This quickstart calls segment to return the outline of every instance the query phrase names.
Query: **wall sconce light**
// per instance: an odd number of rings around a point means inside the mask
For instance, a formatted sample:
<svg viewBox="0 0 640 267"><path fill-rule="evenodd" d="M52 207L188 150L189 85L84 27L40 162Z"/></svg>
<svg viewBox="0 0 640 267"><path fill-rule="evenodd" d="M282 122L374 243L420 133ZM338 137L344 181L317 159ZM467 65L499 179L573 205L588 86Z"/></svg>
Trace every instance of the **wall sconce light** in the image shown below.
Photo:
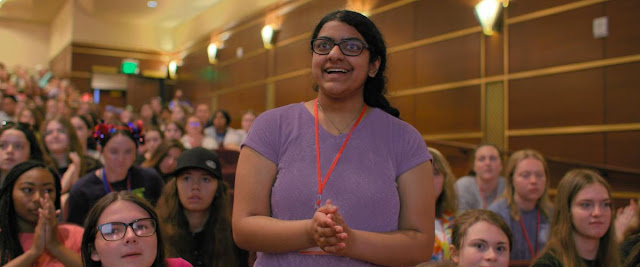
<svg viewBox="0 0 640 267"><path fill-rule="evenodd" d="M170 79L175 79L177 75L177 71L178 63L176 60L172 60L169 64L168 66L168 70Z"/></svg>
<svg viewBox="0 0 640 267"><path fill-rule="evenodd" d="M500 27L501 16L501 12L503 8L508 6L508 0L481 0L474 8L474 12L476 16L482 27L483 33L486 35L491 35L495 33Z"/></svg>
<svg viewBox="0 0 640 267"><path fill-rule="evenodd" d="M275 41L275 37L277 30L274 25L269 24L271 25L266 25L262 28L261 33L264 49L269 49L273 48L273 45Z"/></svg>
<svg viewBox="0 0 640 267"><path fill-rule="evenodd" d="M207 48L208 57L209 61L211 64L215 64L217 63L217 59L218 45L214 43L210 43Z"/></svg>

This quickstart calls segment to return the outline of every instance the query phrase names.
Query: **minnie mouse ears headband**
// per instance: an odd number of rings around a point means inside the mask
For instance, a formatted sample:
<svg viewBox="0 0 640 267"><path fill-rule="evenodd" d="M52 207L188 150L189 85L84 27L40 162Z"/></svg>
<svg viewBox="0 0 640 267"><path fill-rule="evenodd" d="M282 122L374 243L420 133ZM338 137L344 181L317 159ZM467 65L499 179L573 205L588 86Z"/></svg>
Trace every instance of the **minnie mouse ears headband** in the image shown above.
<svg viewBox="0 0 640 267"><path fill-rule="evenodd" d="M120 132L131 138L137 145L144 144L144 135L143 124L141 120L134 122L136 123L131 122L126 125L118 125L108 124L103 122L95 126L93 136L96 141L99 142L102 147L104 147L110 138L116 135L116 133Z"/></svg>

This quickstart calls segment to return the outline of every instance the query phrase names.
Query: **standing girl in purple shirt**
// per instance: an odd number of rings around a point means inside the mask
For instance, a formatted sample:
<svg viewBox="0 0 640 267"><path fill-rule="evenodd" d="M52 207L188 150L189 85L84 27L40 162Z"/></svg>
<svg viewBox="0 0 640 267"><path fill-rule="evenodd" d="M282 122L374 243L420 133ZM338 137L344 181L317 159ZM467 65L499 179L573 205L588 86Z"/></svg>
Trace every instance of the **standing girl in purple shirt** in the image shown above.
<svg viewBox="0 0 640 267"><path fill-rule="evenodd" d="M380 265L414 265L428 260L432 252L434 237L434 205L431 157L419 132L410 125L398 119L399 111L391 106L384 96L386 91L385 84L386 48L380 32L368 18L356 12L343 10L333 12L324 17L316 27L311 39L312 73L318 95L316 99L267 111L257 118L241 150L236 176L233 231L235 241L241 248L259 252L255 266L357 266Z"/></svg>

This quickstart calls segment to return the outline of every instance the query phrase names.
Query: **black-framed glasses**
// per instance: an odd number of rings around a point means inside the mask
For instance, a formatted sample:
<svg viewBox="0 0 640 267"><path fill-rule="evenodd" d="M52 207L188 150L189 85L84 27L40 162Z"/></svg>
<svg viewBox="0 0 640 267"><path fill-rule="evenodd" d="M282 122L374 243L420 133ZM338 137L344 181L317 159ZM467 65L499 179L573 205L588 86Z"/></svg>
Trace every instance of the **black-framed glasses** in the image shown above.
<svg viewBox="0 0 640 267"><path fill-rule="evenodd" d="M142 218L134 221L130 223L114 222L107 223L103 224L97 226L97 230L101 233L102 237L107 241L115 241L123 239L125 236L128 228L131 227L135 235L139 237L146 237L151 236L155 234L157 225L155 220L151 218Z"/></svg>
<svg viewBox="0 0 640 267"><path fill-rule="evenodd" d="M326 38L311 39L311 48L314 53L321 55L325 55L329 54L333 47L337 45L343 54L347 56L357 56L361 54L368 46L362 41L357 39L346 39L339 42L335 42L334 40Z"/></svg>

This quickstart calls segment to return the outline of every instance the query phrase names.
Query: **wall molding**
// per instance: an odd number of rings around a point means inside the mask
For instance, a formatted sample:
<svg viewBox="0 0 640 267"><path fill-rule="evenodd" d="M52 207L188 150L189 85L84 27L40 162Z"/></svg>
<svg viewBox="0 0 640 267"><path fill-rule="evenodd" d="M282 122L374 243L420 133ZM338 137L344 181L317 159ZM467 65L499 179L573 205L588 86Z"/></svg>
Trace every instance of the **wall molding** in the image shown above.
<svg viewBox="0 0 640 267"><path fill-rule="evenodd" d="M505 19L506 24L514 24L544 17L554 15L573 10L601 3L607 2L610 0L583 0L563 5L545 9L533 12L519 16Z"/></svg>
<svg viewBox="0 0 640 267"><path fill-rule="evenodd" d="M484 137L483 132L463 132L461 133L453 133L431 134L426 134L422 135L423 139L427 141L432 140L440 140L461 139L470 139L477 138L481 139Z"/></svg>
<svg viewBox="0 0 640 267"><path fill-rule="evenodd" d="M168 62L171 58L167 55L152 54L140 52L126 51L114 50L102 48L77 47L72 47L72 53L85 54L94 55L115 57L130 58L138 59L155 60Z"/></svg>
<svg viewBox="0 0 640 267"><path fill-rule="evenodd" d="M558 127L545 127L541 128L519 129L511 129L505 131L505 135L510 137L525 136L559 135L578 134L596 133L617 132L636 131L640 131L640 123L624 123L622 124L611 124L589 125Z"/></svg>

